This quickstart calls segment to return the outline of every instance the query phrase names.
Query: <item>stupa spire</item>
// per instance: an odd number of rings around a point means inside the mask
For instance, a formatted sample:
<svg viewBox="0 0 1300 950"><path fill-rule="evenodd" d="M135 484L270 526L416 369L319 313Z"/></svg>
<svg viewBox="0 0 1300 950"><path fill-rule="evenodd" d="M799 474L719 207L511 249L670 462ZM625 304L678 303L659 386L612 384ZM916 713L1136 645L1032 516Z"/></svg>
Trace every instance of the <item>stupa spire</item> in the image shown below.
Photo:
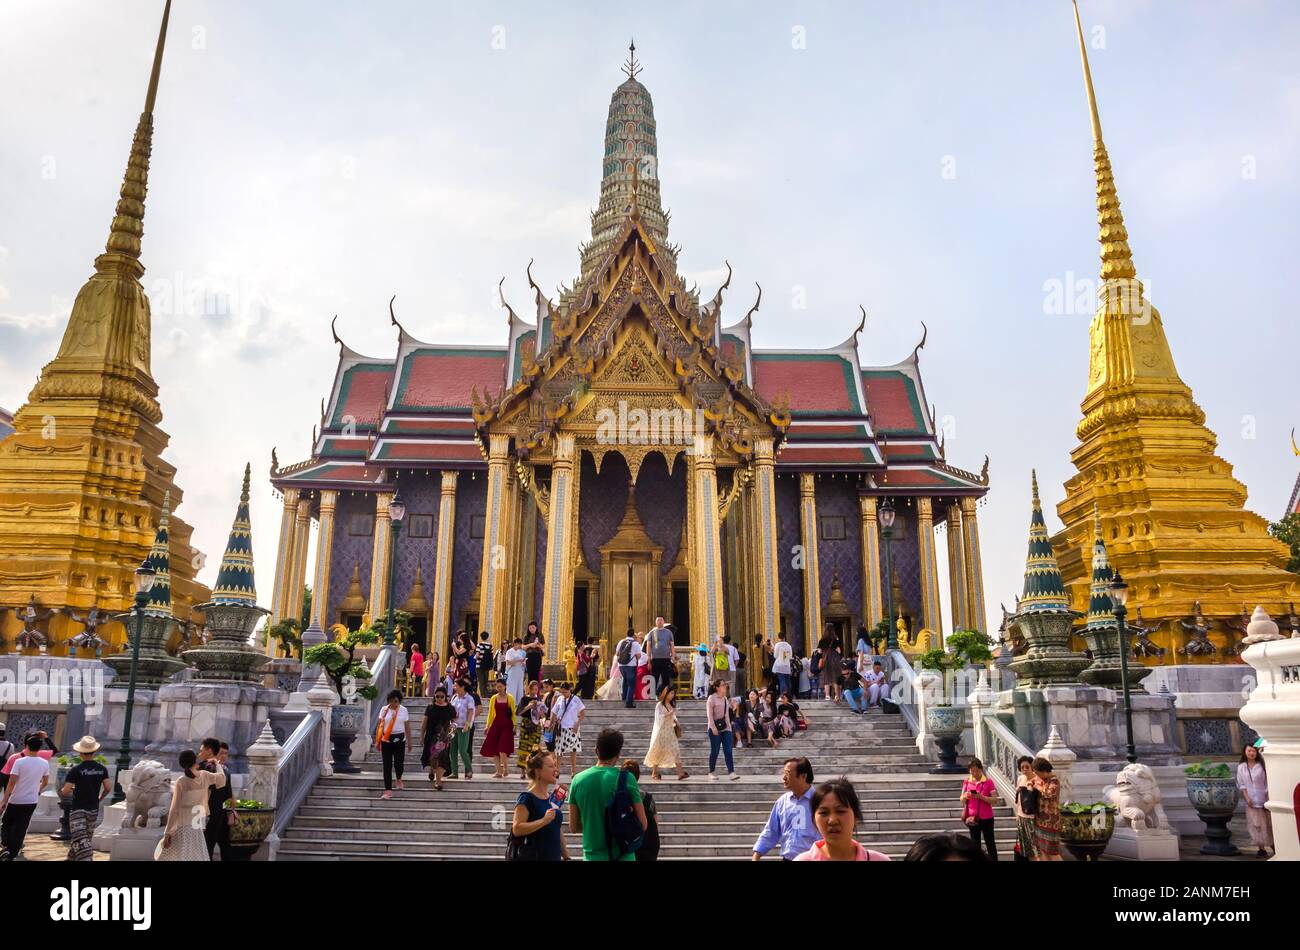
<svg viewBox="0 0 1300 950"><path fill-rule="evenodd" d="M155 572L155 579L148 595L148 600L144 612L148 615L168 618L172 618L170 574L170 552L169 531L170 509L170 490L164 494L161 514L154 541L147 560Z"/></svg>
<svg viewBox="0 0 1300 950"><path fill-rule="evenodd" d="M256 605L256 597L251 538L251 522L249 508L251 465L246 464L242 489L237 509L213 590L212 602L220 604Z"/></svg>
<svg viewBox="0 0 1300 950"><path fill-rule="evenodd" d="M1077 1L1073 0L1075 20L1087 98L1090 111L1094 142L1094 155L1101 263L1101 279L1134 279L1136 273L1115 185L1112 167L1103 138L1097 103Z"/></svg>
<svg viewBox="0 0 1300 950"><path fill-rule="evenodd" d="M1024 585L1018 613L1050 612L1060 612L1068 609L1068 596L1049 539L1042 510L1035 470L1031 474L1031 493L1032 505L1028 544L1028 552L1024 577Z"/></svg>
<svg viewBox="0 0 1300 950"><path fill-rule="evenodd" d="M629 79L635 79L642 69L635 56L636 50L634 39L632 39L629 46L629 57L627 63L624 64L623 70Z"/></svg>
<svg viewBox="0 0 1300 950"><path fill-rule="evenodd" d="M152 147L153 117L170 11L171 0L166 0L143 111L137 125L106 248L106 255L122 255L136 263L138 275L143 273L143 267L138 265L147 187L149 161Z"/></svg>
<svg viewBox="0 0 1300 950"><path fill-rule="evenodd" d="M1110 594L1110 587L1113 575L1104 541L1101 518L1099 510L1094 504L1094 537L1092 559L1092 579L1090 590L1087 626L1092 629L1108 629L1116 626Z"/></svg>

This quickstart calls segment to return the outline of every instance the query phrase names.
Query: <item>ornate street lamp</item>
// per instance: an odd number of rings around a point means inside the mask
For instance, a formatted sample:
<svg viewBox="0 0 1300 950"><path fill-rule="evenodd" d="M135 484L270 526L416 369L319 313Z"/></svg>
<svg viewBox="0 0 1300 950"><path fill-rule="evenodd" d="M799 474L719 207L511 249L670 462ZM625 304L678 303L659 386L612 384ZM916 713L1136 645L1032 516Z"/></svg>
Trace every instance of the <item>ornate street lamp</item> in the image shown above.
<svg viewBox="0 0 1300 950"><path fill-rule="evenodd" d="M134 607L135 618L130 667L122 737L115 776L113 803L124 802L125 792L121 785L122 772L130 769L130 740L134 698L141 640L143 635L144 611L157 574L146 558L134 573L135 588Z"/></svg>
<svg viewBox="0 0 1300 950"><path fill-rule="evenodd" d="M881 505L878 512L878 518L884 540L885 554L885 582L888 620L887 633L887 651L892 652L898 650L897 629L894 619L894 608L892 596L893 577L892 566L892 531L895 521L896 513L891 501L887 498Z"/></svg>
<svg viewBox="0 0 1300 950"><path fill-rule="evenodd" d="M390 503L388 511L391 525L391 536L389 562L388 599L387 621L383 638L384 646L395 645L395 617L394 606L397 544L403 519L406 513L406 506L400 495L400 489L397 489Z"/></svg>
<svg viewBox="0 0 1300 950"><path fill-rule="evenodd" d="M1129 644L1125 622L1128 587L1120 572L1116 569L1109 591L1113 611L1117 624L1125 716L1127 747L1127 761L1132 764L1137 762L1133 731L1128 665Z"/></svg>

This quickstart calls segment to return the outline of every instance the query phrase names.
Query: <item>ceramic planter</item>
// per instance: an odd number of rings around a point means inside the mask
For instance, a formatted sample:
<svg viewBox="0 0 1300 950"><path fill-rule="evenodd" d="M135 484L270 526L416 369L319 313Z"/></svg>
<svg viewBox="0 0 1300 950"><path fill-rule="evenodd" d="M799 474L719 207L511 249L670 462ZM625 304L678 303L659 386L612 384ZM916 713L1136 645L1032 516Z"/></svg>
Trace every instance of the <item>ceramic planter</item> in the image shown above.
<svg viewBox="0 0 1300 950"><path fill-rule="evenodd" d="M1228 822L1236 812L1239 798L1234 776L1218 778L1188 776L1187 781L1187 794L1200 819L1205 823L1207 841L1201 846L1201 854L1226 856L1238 854L1239 850L1231 843Z"/></svg>
<svg viewBox="0 0 1300 950"><path fill-rule="evenodd" d="M332 765L335 773L358 774L362 770L350 762L351 747L357 736L364 726L367 705L359 705L340 704L332 707L330 737L333 748L333 760Z"/></svg>
<svg viewBox="0 0 1300 950"><path fill-rule="evenodd" d="M1083 861L1097 861L1105 850L1114 830L1114 812L1103 807L1094 811L1078 814L1074 814L1061 810L1061 830L1060 834L1062 842L1076 859Z"/></svg>
<svg viewBox="0 0 1300 950"><path fill-rule="evenodd" d="M927 706L925 710L925 727L927 732L934 737L938 748L939 765L930 770L932 774L957 774L967 771L957 763L957 750L964 727L965 712L963 707L953 706Z"/></svg>
<svg viewBox="0 0 1300 950"><path fill-rule="evenodd" d="M236 860L249 860L270 834L273 827L275 808L262 808L248 809L228 809L236 817L229 828L231 851L231 856Z"/></svg>

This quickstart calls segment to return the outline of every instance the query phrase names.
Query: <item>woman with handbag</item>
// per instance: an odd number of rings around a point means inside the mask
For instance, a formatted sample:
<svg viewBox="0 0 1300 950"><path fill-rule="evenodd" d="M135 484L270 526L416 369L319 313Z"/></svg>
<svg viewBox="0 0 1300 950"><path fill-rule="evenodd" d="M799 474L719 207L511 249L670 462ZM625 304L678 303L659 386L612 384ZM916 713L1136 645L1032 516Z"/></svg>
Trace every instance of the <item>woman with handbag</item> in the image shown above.
<svg viewBox="0 0 1300 950"><path fill-rule="evenodd" d="M508 759L514 752L515 720L515 699L507 691L507 681L501 676L495 682L495 695L488 704L487 728L484 741L479 751L482 757L494 760L494 779L508 778Z"/></svg>
<svg viewBox="0 0 1300 950"><path fill-rule="evenodd" d="M734 771L733 750L733 734L730 717L730 704L728 700L728 682L720 678L712 682L706 705L707 729L710 743L709 780L716 780L715 770L719 751L723 752L729 780L738 780L740 776Z"/></svg>
<svg viewBox="0 0 1300 950"><path fill-rule="evenodd" d="M680 743L681 728L676 719L676 689L670 685L662 689L655 707L655 718L649 746L643 764L650 768L652 780L660 780L660 769L671 766L676 770L679 781L690 777L681 764Z"/></svg>
<svg viewBox="0 0 1300 950"><path fill-rule="evenodd" d="M1035 818L1038 806L1038 797L1033 785L1032 757L1022 756L1017 759L1018 774L1014 810L1016 821L1016 842L1014 853L1016 861L1031 861L1036 860L1034 841Z"/></svg>
<svg viewBox="0 0 1300 950"><path fill-rule="evenodd" d="M439 684L434 689L432 702L426 707L421 736L421 765L429 771L429 777L436 791L443 791L443 777L450 768L451 734L456 710L450 705L446 688Z"/></svg>
<svg viewBox="0 0 1300 950"><path fill-rule="evenodd" d="M406 730L409 720L409 711L401 703L403 696L401 689L392 689L387 696L387 704L382 708L377 725L374 746L376 750L381 752L385 789L380 798L387 800L392 798L394 771L396 776L396 789L404 789L403 778L406 743Z"/></svg>
<svg viewBox="0 0 1300 950"><path fill-rule="evenodd" d="M558 762L555 754L547 751L533 753L527 761L526 770L529 786L518 797L512 817L510 845L507 850L507 858L515 860L554 861L569 860L563 829L562 799L550 790L558 783Z"/></svg>
<svg viewBox="0 0 1300 950"><path fill-rule="evenodd" d="M994 834L994 814L992 806L996 798L996 785L985 773L982 761L977 757L972 757L968 766L970 777L963 782L960 799L963 806L963 821L969 829L971 840L978 846L981 835L990 859L997 862L998 858Z"/></svg>

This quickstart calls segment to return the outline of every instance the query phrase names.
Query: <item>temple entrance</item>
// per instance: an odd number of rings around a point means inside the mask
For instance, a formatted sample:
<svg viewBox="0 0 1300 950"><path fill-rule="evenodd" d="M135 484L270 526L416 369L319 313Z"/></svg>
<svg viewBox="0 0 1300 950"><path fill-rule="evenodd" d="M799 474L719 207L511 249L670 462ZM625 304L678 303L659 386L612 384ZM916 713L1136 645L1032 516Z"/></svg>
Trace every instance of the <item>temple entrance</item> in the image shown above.
<svg viewBox="0 0 1300 950"><path fill-rule="evenodd" d="M585 643L590 634L588 608L588 588L586 584L575 584L573 591L572 624L572 633L575 644Z"/></svg>
<svg viewBox="0 0 1300 950"><path fill-rule="evenodd" d="M671 620L675 633L675 643L684 646L691 644L690 607L689 585L685 583L674 583L672 587Z"/></svg>
<svg viewBox="0 0 1300 950"><path fill-rule="evenodd" d="M659 610L659 567L662 550L646 533L637 511L634 484L630 486L622 522L614 536L600 548L603 633L608 650L624 636L627 630L645 631L652 627Z"/></svg>

